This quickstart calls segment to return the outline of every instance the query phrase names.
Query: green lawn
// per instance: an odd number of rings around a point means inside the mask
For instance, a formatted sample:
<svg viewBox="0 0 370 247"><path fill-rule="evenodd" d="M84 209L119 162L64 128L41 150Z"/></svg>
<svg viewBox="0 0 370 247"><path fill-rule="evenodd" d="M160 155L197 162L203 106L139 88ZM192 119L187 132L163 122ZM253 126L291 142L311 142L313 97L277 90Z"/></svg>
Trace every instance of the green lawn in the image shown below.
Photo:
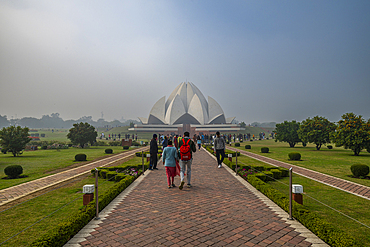
<svg viewBox="0 0 370 247"><path fill-rule="evenodd" d="M370 216L368 210L370 207L370 201L343 191L331 187L298 175L293 175L293 183L302 185L304 189L303 203L306 207L322 216L322 218L351 235L366 246L370 246L370 229L350 219L314 200L315 199L369 226L370 226ZM289 178L285 178L278 180L280 182L267 182L272 185L272 186L288 196L289 194Z"/></svg>
<svg viewBox="0 0 370 247"><path fill-rule="evenodd" d="M82 187L86 184L94 184L95 178L89 176L88 178L78 179L76 182L69 184L62 188L50 192L3 212L0 212L0 227L1 231L0 238L0 243L35 223L46 216L59 209L61 209L51 216L46 218L7 242L1 246L7 246L11 247L16 246L27 246L38 237L45 233L49 229L66 219L74 211L82 207ZM99 194L101 195L115 183L113 182L99 179ZM134 158L124 163L125 164L141 164L141 157L134 157ZM71 202L71 204L65 205Z"/></svg>
<svg viewBox="0 0 370 247"><path fill-rule="evenodd" d="M52 174L55 170L77 164L74 160L75 155L79 153L83 153L87 155L87 161L92 161L97 158L112 155L110 154L105 154L105 148L113 148L113 155L124 151L121 146L101 147L93 146L85 149L77 148L62 149L58 151L54 149L47 150L25 151L21 156L15 157L10 154L4 154L0 153L0 178L5 178L4 169L10 165L21 165L23 168L23 174L29 176L25 178L13 179L0 179L0 189L2 189L33 180Z"/></svg>
<svg viewBox="0 0 370 247"><path fill-rule="evenodd" d="M241 143L241 147L238 149L244 150L295 165L344 179L361 184L366 186L370 186L370 180L353 178L349 176L353 174L351 173L350 168L352 164L359 163L370 165L370 154L365 150L361 151L360 156L354 156L352 150L347 150L341 147L333 147L333 149L329 149L324 145L321 150L317 151L314 144L310 144L304 147L300 144L291 149L287 143L280 142L276 142L273 140L259 140L251 142L249 141ZM290 161L287 155L291 152L298 152L302 155L301 161ZM270 151L267 153L260 153L261 147L268 147ZM243 147L247 144L251 145L252 149L246 149Z"/></svg>

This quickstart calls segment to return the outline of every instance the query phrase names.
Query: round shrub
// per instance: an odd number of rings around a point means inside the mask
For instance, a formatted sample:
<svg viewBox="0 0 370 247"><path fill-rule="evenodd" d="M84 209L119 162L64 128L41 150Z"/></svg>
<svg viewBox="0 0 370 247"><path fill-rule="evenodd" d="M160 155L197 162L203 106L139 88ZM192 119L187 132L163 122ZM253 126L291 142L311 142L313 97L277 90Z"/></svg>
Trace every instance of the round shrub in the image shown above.
<svg viewBox="0 0 370 247"><path fill-rule="evenodd" d="M123 146L123 149L127 150L131 147L128 146Z"/></svg>
<svg viewBox="0 0 370 247"><path fill-rule="evenodd" d="M364 177L368 175L369 173L369 166L362 164L353 164L351 167L351 171L354 176L357 177Z"/></svg>
<svg viewBox="0 0 370 247"><path fill-rule="evenodd" d="M235 147L240 147L240 143L235 143Z"/></svg>
<svg viewBox="0 0 370 247"><path fill-rule="evenodd" d="M302 142L302 146L305 147L307 146L307 143L306 142Z"/></svg>
<svg viewBox="0 0 370 247"><path fill-rule="evenodd" d="M79 154L75 155L75 160L78 161L86 161L87 159L87 158L86 154Z"/></svg>
<svg viewBox="0 0 370 247"><path fill-rule="evenodd" d="M105 149L105 153L108 154L112 154L113 152L113 150L109 148L107 149Z"/></svg>
<svg viewBox="0 0 370 247"><path fill-rule="evenodd" d="M245 145L245 149L251 149L251 145Z"/></svg>
<svg viewBox="0 0 370 247"><path fill-rule="evenodd" d="M17 178L23 173L23 169L22 166L18 165L12 165L10 166L9 166L4 169L4 173L9 177L7 178Z"/></svg>
<svg viewBox="0 0 370 247"><path fill-rule="evenodd" d="M328 149L332 149L334 147L332 145L328 145L327 147Z"/></svg>
<svg viewBox="0 0 370 247"><path fill-rule="evenodd" d="M41 145L41 149L46 150L47 149L47 145L43 145L42 147Z"/></svg>
<svg viewBox="0 0 370 247"><path fill-rule="evenodd" d="M268 153L269 152L269 148L267 147L261 147L261 153Z"/></svg>
<svg viewBox="0 0 370 247"><path fill-rule="evenodd" d="M301 160L301 154L296 152L293 152L288 154L290 160Z"/></svg>

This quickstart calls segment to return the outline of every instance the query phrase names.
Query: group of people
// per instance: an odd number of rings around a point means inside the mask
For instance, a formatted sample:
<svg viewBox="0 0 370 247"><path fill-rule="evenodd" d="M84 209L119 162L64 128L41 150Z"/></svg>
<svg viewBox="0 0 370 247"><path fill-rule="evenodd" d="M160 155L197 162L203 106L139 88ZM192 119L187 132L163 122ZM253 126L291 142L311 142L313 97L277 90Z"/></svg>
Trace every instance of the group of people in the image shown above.
<svg viewBox="0 0 370 247"><path fill-rule="evenodd" d="M176 144L170 139L164 138L165 144L163 146L162 161L166 171L168 188L177 187L174 183L174 176L180 176L181 181L179 187L180 190L182 190L185 184L185 174L187 178L187 186L188 188L192 187L191 182L191 174L193 159L193 155L196 151L196 143L200 151L202 142L199 137L193 140L189 137L189 132L185 132L183 138L175 138ZM217 130L214 140L214 149L216 153L217 160L217 164L218 168L222 168L222 163L225 157L226 142L223 136L222 138ZM157 166L158 158L158 153L157 134L153 134L153 138L150 143L150 170L158 170Z"/></svg>

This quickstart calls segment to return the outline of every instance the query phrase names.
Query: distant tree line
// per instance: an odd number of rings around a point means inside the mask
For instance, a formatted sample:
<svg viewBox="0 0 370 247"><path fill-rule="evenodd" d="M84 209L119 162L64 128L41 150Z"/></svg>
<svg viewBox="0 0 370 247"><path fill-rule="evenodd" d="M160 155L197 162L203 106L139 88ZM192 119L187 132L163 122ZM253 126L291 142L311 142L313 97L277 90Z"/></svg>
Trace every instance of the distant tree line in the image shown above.
<svg viewBox="0 0 370 247"><path fill-rule="evenodd" d="M361 151L366 148L369 153L370 151L370 119L365 121L360 114L358 116L353 113L346 113L338 123L333 123L321 116L316 116L313 118L308 118L300 123L294 120L292 121L285 121L279 124L276 124L275 134L275 141L286 142L293 148L297 143L302 142L303 147L308 143L312 143L316 145L316 149L319 150L324 145L333 143L338 147L342 146L346 149L351 149L357 157Z"/></svg>
<svg viewBox="0 0 370 247"><path fill-rule="evenodd" d="M12 119L8 120L7 116L0 115L0 127L17 126L21 126L31 128L72 128L74 124L82 122L86 122L95 127L101 127L108 126L112 127L123 126L128 126L132 123L140 123L135 120L129 120L122 122L117 120L111 121L107 121L101 118L96 121L93 120L91 116L84 116L76 120L64 120L60 117L59 113L53 113L50 115L43 115L40 119L32 117L26 117L19 119Z"/></svg>

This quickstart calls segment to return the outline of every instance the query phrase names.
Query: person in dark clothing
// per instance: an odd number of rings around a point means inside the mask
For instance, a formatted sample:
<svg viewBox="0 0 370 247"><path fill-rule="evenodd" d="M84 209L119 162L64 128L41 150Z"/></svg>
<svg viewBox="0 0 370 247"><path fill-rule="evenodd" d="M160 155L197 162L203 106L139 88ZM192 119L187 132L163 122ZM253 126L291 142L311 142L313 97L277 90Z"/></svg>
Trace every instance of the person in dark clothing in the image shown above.
<svg viewBox="0 0 370 247"><path fill-rule="evenodd" d="M157 135L155 134L153 134L153 138L151 139L150 146L150 165L149 170L154 170L152 169L158 170L157 166L158 158L158 152Z"/></svg>
<svg viewBox="0 0 370 247"><path fill-rule="evenodd" d="M220 133L218 130L216 133L216 137L214 141L214 149L216 152L217 161L218 165L218 168L220 168L222 167L222 163L225 157L225 149L226 145L225 141L223 137L220 137ZM221 155L221 159L220 157Z"/></svg>

